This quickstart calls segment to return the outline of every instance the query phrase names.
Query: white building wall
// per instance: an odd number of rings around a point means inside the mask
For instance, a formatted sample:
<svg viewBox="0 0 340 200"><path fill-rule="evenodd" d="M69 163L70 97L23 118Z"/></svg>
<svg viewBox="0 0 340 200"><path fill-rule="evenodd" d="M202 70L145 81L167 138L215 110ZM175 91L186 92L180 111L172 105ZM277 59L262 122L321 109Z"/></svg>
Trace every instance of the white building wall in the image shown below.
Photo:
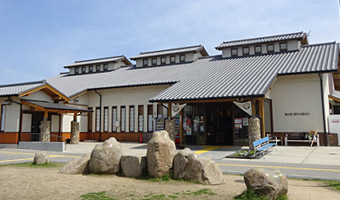
<svg viewBox="0 0 340 200"><path fill-rule="evenodd" d="M321 75L322 79L323 91L324 95L323 96L324 102L325 120L327 122L328 122L330 114L329 98L330 92L329 77L327 73ZM325 123L327 132L329 132L329 123Z"/></svg>
<svg viewBox="0 0 340 200"><path fill-rule="evenodd" d="M22 97L22 99L35 100L44 101L53 102L52 98L48 95L42 91L37 91L33 93L29 96Z"/></svg>
<svg viewBox="0 0 340 200"><path fill-rule="evenodd" d="M319 78L317 74L308 74L304 75L279 76L277 80L272 87L271 94L273 106L273 120L274 132L308 132L309 130L316 129L319 131L323 132L323 123L321 101L321 95ZM305 113L305 115L294 115L294 113Z"/></svg>
<svg viewBox="0 0 340 200"><path fill-rule="evenodd" d="M60 116L58 115L51 115L51 132L59 132L59 122Z"/></svg>
<svg viewBox="0 0 340 200"><path fill-rule="evenodd" d="M109 107L109 118L108 131L112 133L112 107L116 105L118 110L117 114L117 118L120 125L121 117L121 106L125 106L126 110L126 132L129 132L129 106L134 106L135 110L135 122L134 126L135 132L138 132L138 106L143 104L144 108L144 131L147 132L147 105L153 105L153 113L155 118L157 115L157 104L155 103L153 104L149 103L149 99L162 91L170 85L160 85L158 86L132 87L133 88L122 88L114 89L98 90L99 93L102 94L102 118L101 129L104 133L104 125L103 127L104 119L104 107ZM93 124L92 122L93 131L95 131L95 120L96 122L95 111L96 107L99 107L99 95L94 92L95 91L91 91L84 95L86 95L88 99L88 107L92 107L94 112L92 114ZM120 132L121 127L117 127L117 132ZM82 127L87 130L87 126Z"/></svg>
<svg viewBox="0 0 340 200"><path fill-rule="evenodd" d="M23 116L22 128L22 132L31 132L32 122L32 114L28 113L24 113Z"/></svg>

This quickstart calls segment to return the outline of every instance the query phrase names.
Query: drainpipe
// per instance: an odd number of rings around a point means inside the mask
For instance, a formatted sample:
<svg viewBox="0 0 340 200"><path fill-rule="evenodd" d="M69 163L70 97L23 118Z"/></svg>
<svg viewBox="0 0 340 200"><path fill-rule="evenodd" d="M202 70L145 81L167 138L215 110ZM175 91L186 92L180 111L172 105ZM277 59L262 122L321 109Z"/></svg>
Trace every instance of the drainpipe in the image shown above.
<svg viewBox="0 0 340 200"><path fill-rule="evenodd" d="M325 111L324 104L324 93L321 74L320 72L318 73L320 81L321 95L322 108L323 124L324 132L325 146L328 146L328 131L326 131Z"/></svg>
<svg viewBox="0 0 340 200"><path fill-rule="evenodd" d="M101 141L101 130L102 122L101 124L102 120L102 94L101 94L96 90L94 90L96 94L97 93L99 95L100 99L100 110L99 125L99 141Z"/></svg>
<svg viewBox="0 0 340 200"><path fill-rule="evenodd" d="M17 144L18 143L21 141L22 129L22 104L18 102L11 100L9 96L8 99L8 101L12 102L19 105L20 107L20 111L19 126L19 135Z"/></svg>

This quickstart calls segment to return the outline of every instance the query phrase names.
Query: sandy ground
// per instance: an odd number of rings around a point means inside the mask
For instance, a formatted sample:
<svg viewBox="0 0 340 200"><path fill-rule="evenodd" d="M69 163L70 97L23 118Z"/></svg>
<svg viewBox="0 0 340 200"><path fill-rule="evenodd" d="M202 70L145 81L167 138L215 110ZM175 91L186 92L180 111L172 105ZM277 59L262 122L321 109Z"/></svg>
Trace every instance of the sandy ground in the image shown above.
<svg viewBox="0 0 340 200"><path fill-rule="evenodd" d="M165 196L165 199L171 199L171 195L177 199L231 199L242 192L246 188L242 176L232 175L224 175L225 185L210 186L179 181L161 182L153 182L146 180L139 180L111 175L68 175L58 174L59 168L35 168L11 166L5 166L0 168L0 199L60 199L82 199L81 195L87 194L93 192L99 192L106 191L105 195L117 199L147 199L157 195ZM340 192L330 189L322 183L314 181L293 180L289 179L289 200L316 199L328 199L333 200L340 199ZM202 189L208 189L217 195L200 194L196 195L192 193Z"/></svg>

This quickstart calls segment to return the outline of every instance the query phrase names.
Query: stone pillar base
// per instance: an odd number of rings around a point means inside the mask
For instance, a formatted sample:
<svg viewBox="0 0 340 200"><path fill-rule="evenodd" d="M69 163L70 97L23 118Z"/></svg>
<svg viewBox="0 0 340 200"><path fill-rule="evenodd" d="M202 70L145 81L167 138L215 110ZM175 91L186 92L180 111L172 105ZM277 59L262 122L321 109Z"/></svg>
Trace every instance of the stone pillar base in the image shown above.
<svg viewBox="0 0 340 200"><path fill-rule="evenodd" d="M175 142L175 124L174 120L168 119L167 121L166 119L165 125L165 129L168 133L171 140Z"/></svg>
<svg viewBox="0 0 340 200"><path fill-rule="evenodd" d="M78 144L79 142L79 122L72 121L71 124L71 139L70 143L73 144Z"/></svg>
<svg viewBox="0 0 340 200"><path fill-rule="evenodd" d="M251 117L249 120L248 132L249 140L249 146L250 150L254 150L253 142L257 140L261 139L261 123L259 118L257 117Z"/></svg>
<svg viewBox="0 0 340 200"><path fill-rule="evenodd" d="M40 142L50 142L50 128L51 122L49 121L41 121L40 130Z"/></svg>

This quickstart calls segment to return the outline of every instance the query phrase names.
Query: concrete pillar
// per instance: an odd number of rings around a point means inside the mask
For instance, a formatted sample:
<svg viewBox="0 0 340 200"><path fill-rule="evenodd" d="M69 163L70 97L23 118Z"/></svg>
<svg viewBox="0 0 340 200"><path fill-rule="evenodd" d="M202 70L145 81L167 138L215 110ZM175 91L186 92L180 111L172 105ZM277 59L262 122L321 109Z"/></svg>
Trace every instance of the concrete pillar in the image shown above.
<svg viewBox="0 0 340 200"><path fill-rule="evenodd" d="M50 142L50 130L51 122L49 121L41 121L40 130L40 142Z"/></svg>
<svg viewBox="0 0 340 200"><path fill-rule="evenodd" d="M174 120L168 119L167 121L166 119L165 126L165 130L168 132L170 139L174 141L175 143L175 124Z"/></svg>
<svg viewBox="0 0 340 200"><path fill-rule="evenodd" d="M73 121L71 123L71 139L70 143L73 144L78 144L79 142L79 122Z"/></svg>
<svg viewBox="0 0 340 200"><path fill-rule="evenodd" d="M253 142L257 140L261 139L261 123L259 118L254 116L249 119L248 133L249 139L249 146L250 150L254 150Z"/></svg>

